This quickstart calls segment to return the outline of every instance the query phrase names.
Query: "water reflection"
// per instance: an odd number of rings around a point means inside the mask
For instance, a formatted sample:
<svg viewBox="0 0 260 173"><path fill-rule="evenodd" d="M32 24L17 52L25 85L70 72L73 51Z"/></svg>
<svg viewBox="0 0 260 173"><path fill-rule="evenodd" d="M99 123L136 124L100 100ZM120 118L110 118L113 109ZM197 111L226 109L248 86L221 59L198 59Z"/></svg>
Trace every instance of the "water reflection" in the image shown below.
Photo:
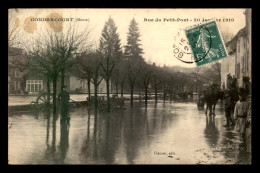
<svg viewBox="0 0 260 173"><path fill-rule="evenodd" d="M224 132L223 137L222 144L222 148L223 154L227 160L227 162L230 162L235 161L235 164L247 164L251 163L251 154L246 152L246 150L245 149L240 147L240 146L242 142L238 133L234 131L233 132L234 127L232 127L228 129Z"/></svg>
<svg viewBox="0 0 260 173"><path fill-rule="evenodd" d="M206 119L206 127L204 131L205 137L209 146L216 146L218 142L219 137L219 133L217 127L216 129L215 120L215 116L207 116Z"/></svg>
<svg viewBox="0 0 260 173"><path fill-rule="evenodd" d="M132 164L135 162L134 161L138 155L139 146L147 146L148 140L151 133L150 131L151 127L150 126L151 124L148 118L148 110L150 115L152 108L149 107L148 109L147 107L143 109L138 111L139 110L132 110L130 111L131 119L130 127L127 129L125 134L123 135L125 136L129 135L132 136L128 139L129 138L125 138L125 142L127 145L127 157L128 163Z"/></svg>
<svg viewBox="0 0 260 173"><path fill-rule="evenodd" d="M47 162L53 163L57 163L56 148L55 143L56 145L56 124L57 116L51 116L53 117L52 122L52 141L50 146L49 142L50 128L50 126L51 112L49 108L45 113L45 116L47 120L46 131L46 149L44 159Z"/></svg>
<svg viewBox="0 0 260 173"><path fill-rule="evenodd" d="M197 109L200 111L204 111L204 106L197 106Z"/></svg>
<svg viewBox="0 0 260 173"><path fill-rule="evenodd" d="M69 145L69 129L70 125L66 122L61 121L60 124L60 141L59 146L57 151L56 140L56 136L57 132L56 131L57 126L58 114L52 116L52 137L51 146L49 142L50 134L50 127L51 112L50 110L46 110L44 113L45 116L47 121L46 128L46 149L43 162L55 164L63 164L66 157Z"/></svg>
<svg viewBox="0 0 260 173"><path fill-rule="evenodd" d="M50 116L50 112L49 108L46 112L45 116L47 120L46 123L47 121L46 130L46 145L48 145L49 141L49 136L50 122L50 118L51 114Z"/></svg>
<svg viewBox="0 0 260 173"><path fill-rule="evenodd" d="M122 125L121 118L111 116L111 113L101 112L97 110L92 110L94 113L93 131L93 135L91 138L90 131L90 122L91 110L88 110L88 123L86 140L84 142L82 147L80 151L81 151L80 155L84 158L85 161L90 162L94 162L92 161L103 163L113 163L115 159L115 155L120 137L121 130L120 130Z"/></svg>
<svg viewBox="0 0 260 173"><path fill-rule="evenodd" d="M127 162L130 164L133 164L137 153L137 149L138 137L141 133L141 131L138 127L141 127L139 126L138 126L138 122L136 122L136 114L134 114L134 110L132 108L130 111L130 116L128 117L126 117L130 119L129 123L130 122L125 128L126 128L124 131L124 136L126 136L125 141L125 146ZM140 116L140 120L143 120L141 118ZM140 123L142 121L139 121L139 122ZM136 129L135 127L136 125ZM127 119L126 120L127 122Z"/></svg>
<svg viewBox="0 0 260 173"><path fill-rule="evenodd" d="M33 124L37 124L37 128L42 128L43 133L35 133L33 134L23 133L21 138L25 138L25 145L26 151L23 156L28 159L26 163L55 164L131 164L154 163L168 163L172 164L179 163L198 163L192 157L195 150L199 149L214 150L218 147L226 147L218 151L226 158L231 159L243 160L245 155L234 151L228 146L234 146L234 137L231 132L222 128L222 121L220 106L216 110L218 115L216 120L214 116L206 118L203 111L197 111L196 103L178 103L148 102L147 107L142 103L137 102L134 108L129 108L125 110L113 110L109 113L82 107L70 112L71 116L71 125L64 123L57 123L59 116L52 116L51 111L45 112L44 116L39 115L39 119L34 119L34 117L29 115L24 116L24 119L19 120L22 127L33 128ZM13 144L11 146L17 146L15 143L20 134L17 133L18 126L14 122L14 126L10 133ZM154 151L163 152L173 152L177 154L171 157L154 156ZM39 139L31 141L27 139L36 135L42 136ZM210 159L217 159L214 156ZM13 117L9 116L10 120Z"/></svg>
<svg viewBox="0 0 260 173"><path fill-rule="evenodd" d="M146 108L142 109L130 109L125 116L126 111L123 110L113 111L109 113L96 111L94 109L93 135L91 139L89 128L89 124L85 140L81 149L81 157L87 162L101 163L112 164L118 161L118 157L125 157L128 164L134 164L135 160L138 156L139 146L148 145L151 135L155 133L157 124L156 119L157 110L153 108L149 109ZM148 115L152 115L151 122L148 118ZM125 156L122 156L122 153L125 153ZM161 129L164 124L161 124ZM166 119L161 122L167 121ZM93 153L91 152L93 149Z"/></svg>
<svg viewBox="0 0 260 173"><path fill-rule="evenodd" d="M61 120L60 131L60 150L61 156L60 154L60 159L59 159L61 164L64 163L64 159L66 158L67 150L68 152L69 142L69 127L70 125L65 121L66 122L62 121Z"/></svg>

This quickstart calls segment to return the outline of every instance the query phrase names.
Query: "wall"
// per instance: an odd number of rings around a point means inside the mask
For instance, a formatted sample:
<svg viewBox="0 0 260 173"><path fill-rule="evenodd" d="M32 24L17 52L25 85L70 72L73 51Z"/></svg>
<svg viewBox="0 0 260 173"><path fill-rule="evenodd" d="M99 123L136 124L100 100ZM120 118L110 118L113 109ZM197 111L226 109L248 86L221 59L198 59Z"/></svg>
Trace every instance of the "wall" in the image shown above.
<svg viewBox="0 0 260 173"><path fill-rule="evenodd" d="M235 58L235 54L231 54L233 55L230 55L222 60L221 67L221 84L225 83L223 84L225 84L225 88L227 88L227 74L231 73L230 74L231 76L235 75L235 63L236 59Z"/></svg>
<svg viewBox="0 0 260 173"><path fill-rule="evenodd" d="M79 79L73 76L70 76L69 81L69 91L75 92L76 90L76 88L79 92L84 93L88 93L87 82L87 80L83 79ZM99 85L98 87L98 91L99 93L103 93L105 94L107 92L106 87L106 83L104 79L103 79ZM93 93L94 93L94 87L93 83L91 83L90 88L90 92ZM110 92L112 91L111 82L110 80Z"/></svg>
<svg viewBox="0 0 260 173"><path fill-rule="evenodd" d="M81 85L81 80L73 76L70 76L69 79L69 83L68 90L70 91L74 91L72 92L76 91L76 90L81 88L82 84Z"/></svg>
<svg viewBox="0 0 260 173"><path fill-rule="evenodd" d="M247 50L248 45L247 38L245 37L239 37L238 41L237 42L237 70L237 74L236 76L238 80L238 85L239 87L243 87L243 76L249 76L249 70L250 68L248 62L249 57L248 54L248 48ZM238 63L240 67L238 70Z"/></svg>

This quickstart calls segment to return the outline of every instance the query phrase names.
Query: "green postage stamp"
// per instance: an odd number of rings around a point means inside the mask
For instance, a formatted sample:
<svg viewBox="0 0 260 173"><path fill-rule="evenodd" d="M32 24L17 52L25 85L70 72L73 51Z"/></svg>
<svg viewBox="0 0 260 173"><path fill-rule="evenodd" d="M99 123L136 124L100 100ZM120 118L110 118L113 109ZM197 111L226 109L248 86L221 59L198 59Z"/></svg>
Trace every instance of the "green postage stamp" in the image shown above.
<svg viewBox="0 0 260 173"><path fill-rule="evenodd" d="M200 66L220 59L223 58L227 57L227 52L224 44L220 34L215 20L209 22L190 28L185 30L186 35L189 43L191 47L192 52L194 56L194 61L196 62L197 66Z"/></svg>

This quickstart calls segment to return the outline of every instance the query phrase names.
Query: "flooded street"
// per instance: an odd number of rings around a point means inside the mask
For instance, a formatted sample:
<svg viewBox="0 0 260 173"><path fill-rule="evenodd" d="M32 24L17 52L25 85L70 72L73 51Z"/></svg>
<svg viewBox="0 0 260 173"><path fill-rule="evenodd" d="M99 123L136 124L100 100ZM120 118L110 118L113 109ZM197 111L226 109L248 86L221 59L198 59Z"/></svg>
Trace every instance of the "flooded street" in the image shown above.
<svg viewBox="0 0 260 173"><path fill-rule="evenodd" d="M132 109L128 106L123 110L113 110L109 113L100 111L90 110L86 107L80 107L70 111L70 126L60 124L60 114L55 121L52 115L50 117L45 113L36 116L23 112L19 112L8 115L9 164L237 164L249 164L251 161L251 156L243 151L240 151L238 147L240 143L239 136L232 128L224 128L223 126L226 122L223 107L220 103L216 104L216 117L206 117L204 113L204 109L198 108L196 102L168 102L164 103L159 101L156 105L153 101L148 101L148 105L146 109L143 103L135 102Z"/></svg>

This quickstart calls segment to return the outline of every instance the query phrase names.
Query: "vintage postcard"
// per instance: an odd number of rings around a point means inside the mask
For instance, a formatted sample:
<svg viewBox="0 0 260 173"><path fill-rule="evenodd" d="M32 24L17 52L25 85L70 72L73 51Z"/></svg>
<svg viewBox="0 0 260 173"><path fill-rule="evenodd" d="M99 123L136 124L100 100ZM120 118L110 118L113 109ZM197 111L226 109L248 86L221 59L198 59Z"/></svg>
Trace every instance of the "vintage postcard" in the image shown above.
<svg viewBox="0 0 260 173"><path fill-rule="evenodd" d="M174 165L251 164L251 88L252 78L251 65L252 60L251 41L252 10L244 8L216 9L166 9L102 8L64 8L50 9L46 8L26 9L14 8L8 10L8 165L48 165L52 164L110 165L170 164Z"/></svg>

